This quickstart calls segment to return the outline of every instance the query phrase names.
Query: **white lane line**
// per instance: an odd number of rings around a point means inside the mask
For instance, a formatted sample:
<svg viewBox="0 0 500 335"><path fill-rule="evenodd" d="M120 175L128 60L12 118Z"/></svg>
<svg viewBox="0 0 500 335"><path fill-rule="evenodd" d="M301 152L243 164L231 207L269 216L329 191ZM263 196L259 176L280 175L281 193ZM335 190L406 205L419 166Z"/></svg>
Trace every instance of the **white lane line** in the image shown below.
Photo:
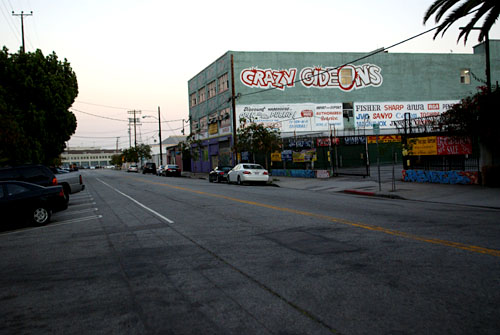
<svg viewBox="0 0 500 335"><path fill-rule="evenodd" d="M65 210L60 212L56 212L60 215L66 215L70 214L70 215L74 214L78 214L81 213L97 211L99 209L97 208L89 208L87 209L79 210L75 211L71 210Z"/></svg>
<svg viewBox="0 0 500 335"><path fill-rule="evenodd" d="M70 195L71 200L81 200L85 199L94 200L92 196L90 195L74 196Z"/></svg>
<svg viewBox="0 0 500 335"><path fill-rule="evenodd" d="M54 226L71 223L86 221L93 219L97 219L102 218L102 215L94 215L86 217L71 219L58 222L54 222L54 224L50 224L44 227L49 227Z"/></svg>
<svg viewBox="0 0 500 335"><path fill-rule="evenodd" d="M71 201L69 204L69 208L70 206L71 208L84 206L94 205L97 203L95 202L88 203L78 204L71 204Z"/></svg>
<svg viewBox="0 0 500 335"><path fill-rule="evenodd" d="M0 238L1 236L5 236L26 232L30 232L36 230L45 229L71 223L81 222L96 219L102 218L102 215L94 215L92 216L75 219L58 222L53 223L53 224L49 223L48 225L43 226L24 229L18 230L12 232L4 233L0 233Z"/></svg>
<svg viewBox="0 0 500 335"><path fill-rule="evenodd" d="M95 178L102 183L115 191L120 194L132 201L138 205L152 213L160 218L165 221L169 223L173 223L175 222L167 218L159 213L148 207L139 202L126 194L118 190L105 182L98 178Z"/></svg>

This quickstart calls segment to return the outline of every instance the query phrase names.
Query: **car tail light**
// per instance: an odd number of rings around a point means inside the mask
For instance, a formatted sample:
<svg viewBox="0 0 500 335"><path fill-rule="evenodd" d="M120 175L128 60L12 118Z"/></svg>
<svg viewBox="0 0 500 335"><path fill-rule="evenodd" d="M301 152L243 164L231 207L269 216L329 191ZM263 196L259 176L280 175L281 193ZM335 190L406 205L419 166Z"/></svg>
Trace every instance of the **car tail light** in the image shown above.
<svg viewBox="0 0 500 335"><path fill-rule="evenodd" d="M243 171L243 174L251 174L251 172L249 171Z"/></svg>
<svg viewBox="0 0 500 335"><path fill-rule="evenodd" d="M219 175L224 175L224 172L219 172Z"/></svg>
<svg viewBox="0 0 500 335"><path fill-rule="evenodd" d="M268 173L269 172L265 171L264 170L263 175L268 175Z"/></svg>
<svg viewBox="0 0 500 335"><path fill-rule="evenodd" d="M79 177L79 181L81 185L83 184L83 180L81 174Z"/></svg>
<svg viewBox="0 0 500 335"><path fill-rule="evenodd" d="M57 179L55 176L52 180L51 184L52 186L56 186L58 183Z"/></svg>
<svg viewBox="0 0 500 335"><path fill-rule="evenodd" d="M63 197L64 199L65 195L63 190L62 188L58 195L59 197Z"/></svg>

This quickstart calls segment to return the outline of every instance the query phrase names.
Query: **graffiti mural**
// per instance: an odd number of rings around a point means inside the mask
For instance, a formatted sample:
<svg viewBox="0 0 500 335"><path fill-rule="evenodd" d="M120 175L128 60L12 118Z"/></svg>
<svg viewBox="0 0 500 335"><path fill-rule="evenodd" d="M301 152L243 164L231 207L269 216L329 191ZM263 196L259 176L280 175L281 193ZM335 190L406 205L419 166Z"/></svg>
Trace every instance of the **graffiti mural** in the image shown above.
<svg viewBox="0 0 500 335"><path fill-rule="evenodd" d="M439 171L417 170L402 170L403 181L408 182L421 182L448 184L478 184L478 172L470 171Z"/></svg>

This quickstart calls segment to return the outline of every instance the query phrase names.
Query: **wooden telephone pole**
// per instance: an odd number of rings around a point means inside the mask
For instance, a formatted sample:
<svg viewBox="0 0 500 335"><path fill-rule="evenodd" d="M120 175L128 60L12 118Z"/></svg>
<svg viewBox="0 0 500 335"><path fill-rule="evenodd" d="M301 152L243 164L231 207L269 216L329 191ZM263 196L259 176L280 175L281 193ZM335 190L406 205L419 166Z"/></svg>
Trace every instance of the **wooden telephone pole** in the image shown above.
<svg viewBox="0 0 500 335"><path fill-rule="evenodd" d="M19 16L21 17L22 43L22 53L25 53L25 46L24 29L24 16L32 16L33 14L32 10L29 14L25 14L22 10L20 13L21 14L15 14L14 10L12 13L13 16Z"/></svg>

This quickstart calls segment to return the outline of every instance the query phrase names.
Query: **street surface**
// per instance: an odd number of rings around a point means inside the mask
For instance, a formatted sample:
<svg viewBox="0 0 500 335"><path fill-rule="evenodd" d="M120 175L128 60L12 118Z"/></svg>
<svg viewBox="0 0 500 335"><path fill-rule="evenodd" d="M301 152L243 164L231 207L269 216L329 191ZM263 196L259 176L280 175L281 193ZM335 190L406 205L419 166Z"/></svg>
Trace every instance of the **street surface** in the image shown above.
<svg viewBox="0 0 500 335"><path fill-rule="evenodd" d="M0 232L0 334L372 334L500 334L500 211L493 209L310 191L298 191L280 187L213 184L201 179L161 177L108 170L83 171L87 190L71 197L68 210L54 214L50 225Z"/></svg>

